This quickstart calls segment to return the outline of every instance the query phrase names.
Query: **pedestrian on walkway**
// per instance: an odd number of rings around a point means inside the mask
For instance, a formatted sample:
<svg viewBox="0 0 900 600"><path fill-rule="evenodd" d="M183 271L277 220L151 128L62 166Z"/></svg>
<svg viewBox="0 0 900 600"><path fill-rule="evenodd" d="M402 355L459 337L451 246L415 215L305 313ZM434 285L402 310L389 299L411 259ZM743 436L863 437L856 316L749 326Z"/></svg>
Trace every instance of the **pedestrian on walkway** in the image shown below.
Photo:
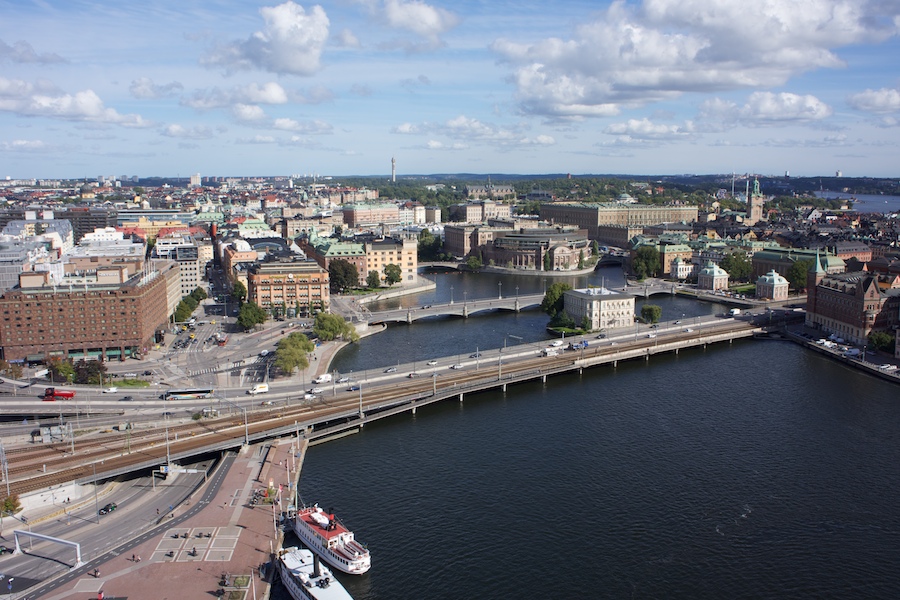
<svg viewBox="0 0 900 600"><path fill-rule="evenodd" d="M131 557L132 562L136 562L136 555L134 554L132 554L132 559Z"/></svg>

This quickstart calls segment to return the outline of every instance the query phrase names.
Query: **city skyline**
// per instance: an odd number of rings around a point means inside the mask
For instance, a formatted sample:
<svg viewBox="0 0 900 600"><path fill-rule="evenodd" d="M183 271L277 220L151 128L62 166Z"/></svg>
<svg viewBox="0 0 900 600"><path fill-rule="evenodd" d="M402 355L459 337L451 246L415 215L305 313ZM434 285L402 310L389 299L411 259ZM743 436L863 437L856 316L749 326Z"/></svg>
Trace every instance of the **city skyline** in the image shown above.
<svg viewBox="0 0 900 600"><path fill-rule="evenodd" d="M876 1L809 0L805 3L653 0L602 3L586 1L504 3L368 0L311 3L212 0L184 5L165 3L55 2L1 3L6 18L0 25L0 177L82 178L115 173L148 176L233 175L383 175L388 178L395 158L398 178L410 173L631 173L636 174L753 172L797 175L896 176L897 128L900 124L899 7Z"/></svg>

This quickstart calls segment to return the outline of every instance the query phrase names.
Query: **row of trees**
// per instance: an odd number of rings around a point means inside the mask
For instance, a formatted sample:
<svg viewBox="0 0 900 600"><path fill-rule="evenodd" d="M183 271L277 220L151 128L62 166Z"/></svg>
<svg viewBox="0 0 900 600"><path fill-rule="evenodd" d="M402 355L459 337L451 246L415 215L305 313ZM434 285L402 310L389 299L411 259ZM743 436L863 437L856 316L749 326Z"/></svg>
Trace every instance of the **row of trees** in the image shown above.
<svg viewBox="0 0 900 600"><path fill-rule="evenodd" d="M359 287L359 272L357 266L344 259L334 259L329 264L329 271L330 291L339 295L347 290ZM398 265L391 263L386 265L383 270L384 281L390 286L402 281L402 268ZM377 271L372 270L367 273L366 286L371 289L380 287L381 279Z"/></svg>
<svg viewBox="0 0 900 600"><path fill-rule="evenodd" d="M303 370L309 367L309 354L315 350L315 346L308 336L299 332L294 332L280 339L276 348L275 366L289 376L296 370ZM353 326L340 316L328 313L321 312L315 316L313 327L313 334L323 341L331 341L337 339L341 339L352 342L357 342L359 337Z"/></svg>
<svg viewBox="0 0 900 600"><path fill-rule="evenodd" d="M208 294L201 287L197 287L190 295L183 297L177 306L174 315L175 322L184 322L188 320L201 301L207 298Z"/></svg>
<svg viewBox="0 0 900 600"><path fill-rule="evenodd" d="M84 384L100 385L107 372L107 368L105 363L99 360L92 360L88 361L82 360L74 363L70 360L65 360L55 357L50 359L48 367L53 381Z"/></svg>

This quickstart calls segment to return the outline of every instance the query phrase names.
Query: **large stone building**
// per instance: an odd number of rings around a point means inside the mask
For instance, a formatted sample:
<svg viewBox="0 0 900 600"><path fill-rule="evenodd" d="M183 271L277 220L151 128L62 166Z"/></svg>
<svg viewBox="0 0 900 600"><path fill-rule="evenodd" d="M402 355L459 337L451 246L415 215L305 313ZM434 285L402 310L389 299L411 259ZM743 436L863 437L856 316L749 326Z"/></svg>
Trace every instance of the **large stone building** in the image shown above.
<svg viewBox="0 0 900 600"><path fill-rule="evenodd" d="M820 260L823 269L829 274L841 273L846 270L844 261L829 253L825 253L820 256L818 251L792 248L771 248L755 252L751 258L752 270L751 278L757 278L773 270L782 276L787 277L792 266L798 261L808 261L810 265Z"/></svg>
<svg viewBox="0 0 900 600"><path fill-rule="evenodd" d="M714 263L710 261L707 265L698 272L698 282L697 286L699 289L715 291L718 290L724 290L728 288L729 274L723 269Z"/></svg>
<svg viewBox="0 0 900 600"><path fill-rule="evenodd" d="M600 287L564 291L564 310L568 316L572 318L577 326L586 326L590 330L604 330L628 327L634 324L635 306L635 299L633 295L613 291Z"/></svg>
<svg viewBox="0 0 900 600"><path fill-rule="evenodd" d="M787 280L773 270L768 273L758 278L756 284L756 298L763 300L779 301L788 299L789 284Z"/></svg>
<svg viewBox="0 0 900 600"><path fill-rule="evenodd" d="M510 205L489 200L478 201L452 205L449 208L449 220L457 222L470 223L483 223L492 219L508 219L511 214L511 209Z"/></svg>
<svg viewBox="0 0 900 600"><path fill-rule="evenodd" d="M176 264L156 261L152 270L129 276L124 267L111 267L100 269L90 275L67 277L63 285L54 285L48 273L22 273L19 287L0 295L0 341L4 359L11 362L40 362L53 358L79 360L84 359L122 360L131 356L139 356L149 350L165 327L175 307L170 302L169 289L180 289L180 272Z"/></svg>
<svg viewBox="0 0 900 600"><path fill-rule="evenodd" d="M381 225L400 225L399 206L395 203L378 203L376 204L354 204L344 206L343 213L343 221L346 226L351 228L370 227L375 227Z"/></svg>
<svg viewBox="0 0 900 600"><path fill-rule="evenodd" d="M318 311L327 311L330 305L329 284L329 273L312 260L303 260L296 256L279 256L269 255L266 261L251 265L247 271L248 301L253 302L274 316L290 317L311 315Z"/></svg>
<svg viewBox="0 0 900 600"><path fill-rule="evenodd" d="M900 276L869 273L865 271L828 274L818 260L807 276L807 290L806 325L829 333L833 333L853 344L865 344L870 333L877 331L891 333L900 321Z"/></svg>
<svg viewBox="0 0 900 600"><path fill-rule="evenodd" d="M60 208L30 208L12 207L0 212L0 228L6 226L9 222L14 220L59 219L69 221L72 227L74 243L78 243L85 234L92 232L97 228L114 227L117 223L117 210L110 208L82 207Z"/></svg>
<svg viewBox="0 0 900 600"><path fill-rule="evenodd" d="M525 270L541 270L566 271L584 268L584 260L590 256L590 242L583 231L563 228L527 228L502 231L495 231L493 239L480 247L483 262L488 265Z"/></svg>
<svg viewBox="0 0 900 600"><path fill-rule="evenodd" d="M415 239L382 238L369 241L364 243L366 262L365 273L361 272L360 277L365 281L369 272L376 271L383 280L384 274L384 267L393 263L401 268L401 284L411 284L417 282L417 255L418 245Z"/></svg>
<svg viewBox="0 0 900 600"><path fill-rule="evenodd" d="M568 224L587 230L589 238L600 240L600 225L624 225L632 227L655 225L663 223L692 222L697 221L698 209L697 205L659 205L604 203L589 204L583 203L554 203L541 205L540 212L541 219L555 223Z"/></svg>

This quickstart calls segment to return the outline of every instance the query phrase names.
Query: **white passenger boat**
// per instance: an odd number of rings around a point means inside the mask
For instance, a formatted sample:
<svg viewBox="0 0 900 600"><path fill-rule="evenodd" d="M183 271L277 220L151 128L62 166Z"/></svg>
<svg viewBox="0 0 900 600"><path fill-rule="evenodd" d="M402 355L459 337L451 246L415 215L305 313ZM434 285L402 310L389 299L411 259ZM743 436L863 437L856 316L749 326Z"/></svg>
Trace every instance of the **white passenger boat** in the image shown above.
<svg viewBox="0 0 900 600"><path fill-rule="evenodd" d="M284 548L279 553L279 573L284 586L294 600L353 600L351 596L325 565L321 564L319 558L308 550L295 547Z"/></svg>
<svg viewBox="0 0 900 600"><path fill-rule="evenodd" d="M304 544L334 568L349 574L362 574L368 571L371 566L371 556L367 548L355 540L353 532L347 529L330 513L326 513L317 504L298 511L293 521L293 529Z"/></svg>

